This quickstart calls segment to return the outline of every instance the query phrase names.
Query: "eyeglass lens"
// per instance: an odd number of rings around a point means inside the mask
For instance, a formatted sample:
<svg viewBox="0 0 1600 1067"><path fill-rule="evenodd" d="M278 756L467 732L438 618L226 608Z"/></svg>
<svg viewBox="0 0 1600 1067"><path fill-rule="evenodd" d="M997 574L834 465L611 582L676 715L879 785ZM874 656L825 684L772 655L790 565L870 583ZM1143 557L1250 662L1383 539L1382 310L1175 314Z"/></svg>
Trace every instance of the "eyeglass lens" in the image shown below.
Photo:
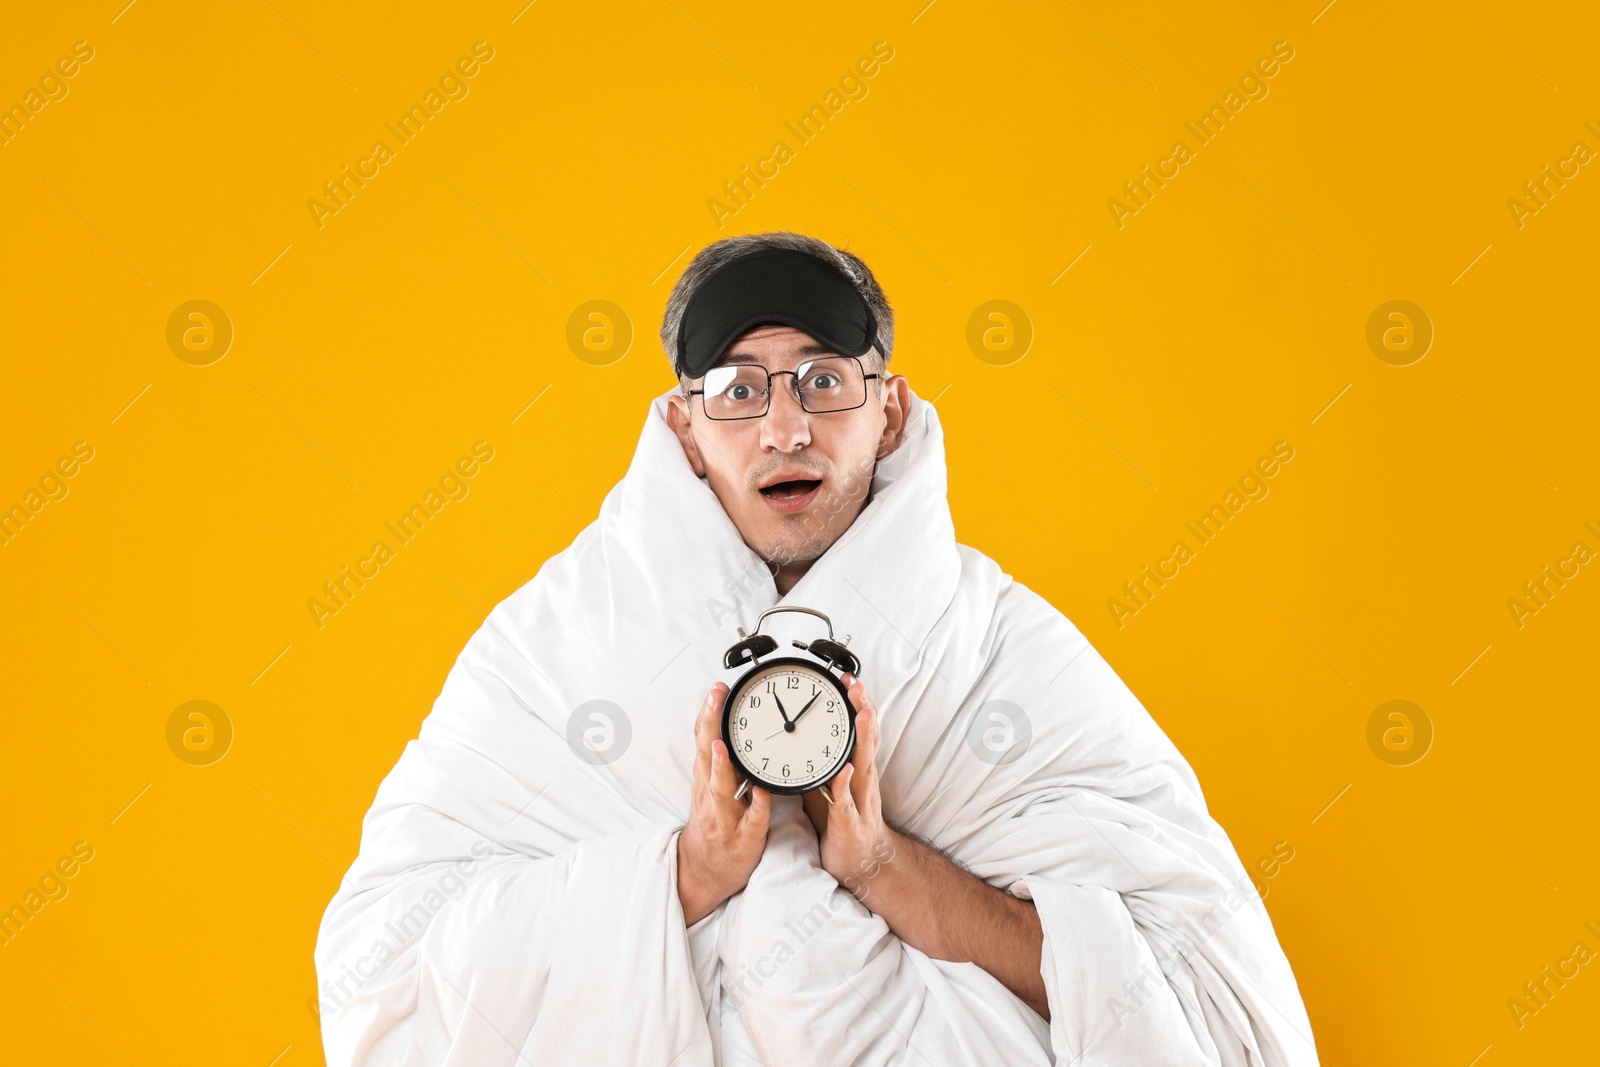
<svg viewBox="0 0 1600 1067"><path fill-rule="evenodd" d="M859 361L845 357L827 357L802 363L793 374L794 386L803 409L811 413L823 413L859 407L866 400L864 375ZM756 417L767 412L770 398L770 377L766 368L753 364L736 364L711 368L703 377L704 401L707 414L714 419L735 419ZM777 377L790 377L786 372L778 372Z"/></svg>

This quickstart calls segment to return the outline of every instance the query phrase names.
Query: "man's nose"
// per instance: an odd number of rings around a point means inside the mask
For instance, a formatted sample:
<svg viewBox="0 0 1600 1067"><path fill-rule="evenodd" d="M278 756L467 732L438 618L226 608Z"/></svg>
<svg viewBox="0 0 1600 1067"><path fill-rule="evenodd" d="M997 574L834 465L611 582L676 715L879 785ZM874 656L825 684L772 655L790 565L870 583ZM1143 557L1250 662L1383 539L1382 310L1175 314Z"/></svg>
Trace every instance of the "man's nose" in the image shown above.
<svg viewBox="0 0 1600 1067"><path fill-rule="evenodd" d="M789 452L810 444L809 415L804 411L786 377L773 380L768 412L761 418L761 446L782 452Z"/></svg>

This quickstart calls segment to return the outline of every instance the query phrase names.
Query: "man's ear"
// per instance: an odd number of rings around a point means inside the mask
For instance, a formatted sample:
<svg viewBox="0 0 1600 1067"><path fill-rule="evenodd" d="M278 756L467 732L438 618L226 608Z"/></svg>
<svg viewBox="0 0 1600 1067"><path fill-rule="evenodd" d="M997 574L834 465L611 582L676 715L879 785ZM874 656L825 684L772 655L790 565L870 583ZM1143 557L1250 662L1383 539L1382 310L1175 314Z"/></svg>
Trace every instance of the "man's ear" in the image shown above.
<svg viewBox="0 0 1600 1067"><path fill-rule="evenodd" d="M690 424L689 400L680 394L674 394L668 397L669 405L667 415L669 426L677 436L694 473L699 477L706 477L705 465L693 436Z"/></svg>
<svg viewBox="0 0 1600 1067"><path fill-rule="evenodd" d="M878 444L877 459L886 458L899 448L903 440L905 425L909 410L909 386L905 376L893 375L885 383L885 425Z"/></svg>

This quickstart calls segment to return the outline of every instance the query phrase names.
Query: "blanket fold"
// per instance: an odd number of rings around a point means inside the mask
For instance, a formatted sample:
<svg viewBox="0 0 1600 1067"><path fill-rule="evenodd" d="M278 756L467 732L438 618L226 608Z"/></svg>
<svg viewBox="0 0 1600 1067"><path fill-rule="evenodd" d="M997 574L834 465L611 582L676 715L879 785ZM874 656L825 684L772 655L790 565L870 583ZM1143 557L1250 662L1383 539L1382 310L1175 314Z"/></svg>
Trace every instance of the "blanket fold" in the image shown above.
<svg viewBox="0 0 1600 1067"><path fill-rule="evenodd" d="M462 652L421 730L381 786L363 825L361 851L324 917L316 952L325 1047L329 1064L900 1064L1304 1065L1318 1062L1309 1022L1267 913L1185 760L1073 624L979 553L956 543L947 503L942 429L932 406L914 396L903 447L877 466L867 507L784 599L667 428L664 396L654 401L627 476L608 495L596 522L493 611ZM687 931L676 891L676 835L688 816L695 713L710 682L738 677L720 666L735 629L781 601L825 611L862 660L862 677L882 713L881 776L885 817L946 852L989 884L1035 901L1044 930L1049 1024L976 965L933 960L907 944L820 868L816 837L796 798L775 798L771 838L748 887ZM815 636L796 615L768 621L778 639Z"/></svg>

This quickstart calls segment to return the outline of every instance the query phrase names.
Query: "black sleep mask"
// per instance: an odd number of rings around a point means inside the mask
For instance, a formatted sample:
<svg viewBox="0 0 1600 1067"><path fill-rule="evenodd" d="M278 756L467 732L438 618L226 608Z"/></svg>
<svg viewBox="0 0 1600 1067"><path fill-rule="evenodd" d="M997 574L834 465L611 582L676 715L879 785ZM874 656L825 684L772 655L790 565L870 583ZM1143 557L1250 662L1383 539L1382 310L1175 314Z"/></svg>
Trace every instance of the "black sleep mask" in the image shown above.
<svg viewBox="0 0 1600 1067"><path fill-rule="evenodd" d="M676 371L686 379L698 378L713 367L737 338L759 324L776 323L798 328L840 355L862 356L874 347L886 358L873 313L853 283L834 266L810 252L784 248L764 248L748 253L717 268L702 281L685 309L680 323L674 360Z"/></svg>

